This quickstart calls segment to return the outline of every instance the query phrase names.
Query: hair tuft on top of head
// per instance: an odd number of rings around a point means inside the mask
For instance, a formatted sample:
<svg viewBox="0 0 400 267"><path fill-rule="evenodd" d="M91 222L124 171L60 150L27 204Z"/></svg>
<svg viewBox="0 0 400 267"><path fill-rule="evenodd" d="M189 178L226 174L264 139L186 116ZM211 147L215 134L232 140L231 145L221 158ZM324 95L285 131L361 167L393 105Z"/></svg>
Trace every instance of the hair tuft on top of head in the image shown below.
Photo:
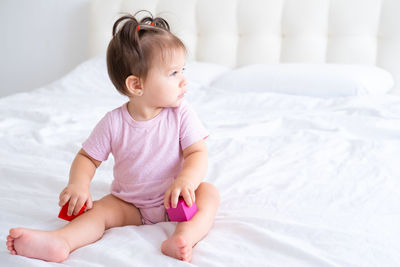
<svg viewBox="0 0 400 267"><path fill-rule="evenodd" d="M170 31L170 27L168 23L164 18L160 17L153 17L153 16L150 11L144 10L140 10L134 14L134 18L135 17L140 13L144 13L143 12L150 14L140 20L139 25L153 26L156 27L169 31ZM143 28L146 29L148 28Z"/></svg>
<svg viewBox="0 0 400 267"><path fill-rule="evenodd" d="M134 16L128 14L121 17L114 23L112 31L112 36L114 36L120 31L122 27L128 23L132 23L133 25L131 26L138 27L136 26L140 24L139 23Z"/></svg>
<svg viewBox="0 0 400 267"><path fill-rule="evenodd" d="M155 27L161 28L166 30L169 31L170 31L170 27L167 21L164 19L160 17L157 17L152 20L152 21ZM142 22L140 23L142 23L144 19L147 19L145 18L140 21Z"/></svg>

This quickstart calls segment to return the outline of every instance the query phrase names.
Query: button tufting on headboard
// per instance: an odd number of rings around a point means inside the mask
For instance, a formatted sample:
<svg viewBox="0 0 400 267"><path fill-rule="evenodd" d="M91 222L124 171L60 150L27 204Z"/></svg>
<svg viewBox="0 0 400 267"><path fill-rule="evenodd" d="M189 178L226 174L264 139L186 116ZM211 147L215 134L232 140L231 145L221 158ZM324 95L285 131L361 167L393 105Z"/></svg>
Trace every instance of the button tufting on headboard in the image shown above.
<svg viewBox="0 0 400 267"><path fill-rule="evenodd" d="M91 10L91 26L90 49L92 55L103 54L110 39L112 24L123 11L133 13L143 8L164 17L169 21L173 32L179 36L187 46L189 51L189 59L217 63L232 67L256 63L303 62L318 63L322 62L377 65L392 72L396 80L400 80L400 7L400 1L395 0L235 0L99 0L93 0ZM400 86L397 85L396 91L400 92Z"/></svg>

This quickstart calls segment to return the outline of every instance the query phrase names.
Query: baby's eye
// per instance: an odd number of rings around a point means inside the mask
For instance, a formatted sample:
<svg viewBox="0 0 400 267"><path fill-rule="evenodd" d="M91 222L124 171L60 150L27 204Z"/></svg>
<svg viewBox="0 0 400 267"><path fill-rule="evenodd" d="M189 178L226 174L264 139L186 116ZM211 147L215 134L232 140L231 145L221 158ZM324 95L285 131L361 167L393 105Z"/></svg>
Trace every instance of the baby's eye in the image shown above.
<svg viewBox="0 0 400 267"><path fill-rule="evenodd" d="M178 74L180 72L176 71L172 71L174 72L170 73L170 76L174 76ZM183 73L184 72L186 68L184 67L183 66L181 73Z"/></svg>

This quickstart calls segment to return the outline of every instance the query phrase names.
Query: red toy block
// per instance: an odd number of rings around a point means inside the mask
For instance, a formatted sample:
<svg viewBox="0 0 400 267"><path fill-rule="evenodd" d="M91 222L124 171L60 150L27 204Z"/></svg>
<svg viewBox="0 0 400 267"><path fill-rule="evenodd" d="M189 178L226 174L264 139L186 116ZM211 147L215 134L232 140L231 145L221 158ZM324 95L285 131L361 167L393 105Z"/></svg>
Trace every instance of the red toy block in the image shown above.
<svg viewBox="0 0 400 267"><path fill-rule="evenodd" d="M196 203L193 203L191 207L187 206L183 198L184 197L180 197L178 201L177 206L176 208L172 208L172 206L168 209L167 210L168 216L171 221L179 222L188 221L194 216L197 211L197 208Z"/></svg>
<svg viewBox="0 0 400 267"><path fill-rule="evenodd" d="M65 220L70 221L74 219L80 215L85 211L86 207L85 203L77 215L73 215L69 216L67 214L68 212L69 200L61 209L59 214L58 217Z"/></svg>

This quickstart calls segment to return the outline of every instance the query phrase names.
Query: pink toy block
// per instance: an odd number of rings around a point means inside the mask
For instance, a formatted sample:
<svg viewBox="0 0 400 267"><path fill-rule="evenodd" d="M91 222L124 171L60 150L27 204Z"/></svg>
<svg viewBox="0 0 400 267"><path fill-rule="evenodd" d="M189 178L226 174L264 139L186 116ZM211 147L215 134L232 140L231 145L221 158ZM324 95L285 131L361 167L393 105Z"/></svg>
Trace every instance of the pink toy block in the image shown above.
<svg viewBox="0 0 400 267"><path fill-rule="evenodd" d="M179 222L188 221L194 216L197 211L197 208L196 203L193 203L191 207L187 206L183 198L181 196L178 201L177 206L176 208L172 208L172 206L168 209L167 210L168 216L171 221Z"/></svg>

